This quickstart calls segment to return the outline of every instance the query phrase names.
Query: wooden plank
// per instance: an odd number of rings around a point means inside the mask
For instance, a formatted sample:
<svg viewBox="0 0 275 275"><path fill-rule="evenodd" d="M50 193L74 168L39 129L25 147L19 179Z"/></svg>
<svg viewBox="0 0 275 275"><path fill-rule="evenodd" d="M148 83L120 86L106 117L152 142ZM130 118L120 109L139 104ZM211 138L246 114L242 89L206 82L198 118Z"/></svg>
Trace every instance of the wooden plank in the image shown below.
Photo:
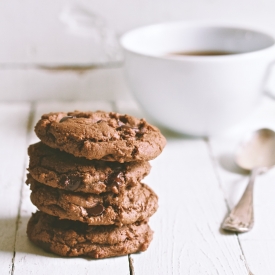
<svg viewBox="0 0 275 275"><path fill-rule="evenodd" d="M82 100L86 99L95 100L103 100L128 99L130 98L128 86L126 85L122 68L96 68L82 72L79 70L51 70L28 68L17 69L1 67L0 63L0 91L2 91L0 95L0 100L27 100L31 101L38 100Z"/></svg>
<svg viewBox="0 0 275 275"><path fill-rule="evenodd" d="M20 202L20 195L24 171L24 162L26 158L27 132L28 119L30 108L30 104L24 103L0 103L0 155L0 161L1 165L0 170L0 186L1 190L0 195L0 274L10 274L13 267L13 257L15 241L17 218Z"/></svg>
<svg viewBox="0 0 275 275"><path fill-rule="evenodd" d="M210 143L217 173L223 190L230 209L234 207L241 197L248 182L249 175L237 167L234 163L233 158L237 145L245 134L257 129L264 127L268 127L275 130L275 103L269 99L265 98L257 110L251 116L223 134L219 136L210 139ZM275 248L274 230L275 222L275 203L274 205L275 189L274 181L275 175L275 170L271 169L268 173L258 176L256 180L254 198L255 224L253 229L248 233L238 235L242 249L248 264L253 274L274 274L275 270L274 254Z"/></svg>
<svg viewBox="0 0 275 275"><path fill-rule="evenodd" d="M26 228L28 220L32 212L35 212L35 207L31 204L29 196L30 194L29 187L24 185L23 191L20 221L16 240L16 254L14 263L15 267L14 273L19 275L24 274L53 274L64 274L68 275L83 274L110 274L110 270L114 274L129 274L129 265L127 256L101 260L90 260L83 258L62 258L43 251L29 242L26 235ZM77 109L82 110L95 110L100 109L108 111L112 111L112 106L110 103L97 101L89 102L83 102L77 101L75 102L60 103L58 102L43 102L37 105L35 109L34 118L32 128L43 113L47 113L51 111L68 111ZM30 143L36 142L38 140L33 131L30 139Z"/></svg>
<svg viewBox="0 0 275 275"><path fill-rule="evenodd" d="M153 240L148 250L144 253L131 255L135 274L248 274L240 247L236 236L222 234L219 230L219 226L227 211L226 204L214 171L208 149L204 140L198 139L185 139L181 137L169 135L165 132L168 142L162 154L151 162L152 166L151 172L144 181L155 190L159 197L159 208L157 212L150 220L150 225L155 232ZM120 112L125 112L121 107ZM124 106L120 102L118 106Z"/></svg>

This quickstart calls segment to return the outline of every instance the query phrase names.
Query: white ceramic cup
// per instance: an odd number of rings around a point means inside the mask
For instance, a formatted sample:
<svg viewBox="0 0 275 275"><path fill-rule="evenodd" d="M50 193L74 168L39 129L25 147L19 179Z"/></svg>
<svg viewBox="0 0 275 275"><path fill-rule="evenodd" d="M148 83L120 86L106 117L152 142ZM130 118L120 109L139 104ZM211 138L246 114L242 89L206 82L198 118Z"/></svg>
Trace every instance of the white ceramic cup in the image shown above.
<svg viewBox="0 0 275 275"><path fill-rule="evenodd" d="M275 58L275 41L272 36L261 31L238 26L229 26L193 23L179 22L175 23L166 23L142 27L128 32L122 36L120 41L125 53L125 66L126 76L131 90L149 118L153 119L158 124L182 133L198 136L207 136L221 131L235 124L248 115L255 107L263 93L263 84L268 66ZM168 54L179 52L193 52L196 51L225 51L238 53L229 55L197 56L174 56Z"/></svg>

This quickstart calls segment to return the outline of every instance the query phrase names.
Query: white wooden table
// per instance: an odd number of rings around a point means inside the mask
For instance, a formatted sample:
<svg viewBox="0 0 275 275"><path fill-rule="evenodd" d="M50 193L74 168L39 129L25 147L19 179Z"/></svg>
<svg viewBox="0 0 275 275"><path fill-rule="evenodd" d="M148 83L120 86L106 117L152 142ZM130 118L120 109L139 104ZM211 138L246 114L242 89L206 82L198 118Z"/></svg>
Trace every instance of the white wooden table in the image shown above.
<svg viewBox="0 0 275 275"><path fill-rule="evenodd" d="M226 234L220 230L220 225L230 209L237 203L248 182L248 175L233 165L232 156L236 144L246 132L262 127L269 127L275 130L275 103L266 97L256 111L245 121L223 134L207 139L190 139L163 131L168 141L167 145L162 154L152 162L152 171L144 181L153 188L159 196L159 210L150 220L150 224L155 233L149 249L145 253L101 260L91 260L83 258L69 259L55 256L36 247L29 242L26 235L27 222L35 208L30 201L30 191L24 183L28 164L27 146L37 141L33 131L34 124L43 113L54 111L103 109L133 114L139 117L144 116L132 100L122 72L122 57L117 46L117 37L126 31L139 26L166 21L193 20L227 23L245 24L265 29L275 36L274 15L275 2L271 0L254 1L246 0L221 1L189 0L181 1L135 0L131 1L121 0L83 0L75 16L80 28L69 20L68 11L78 2L74 0L37 1L33 0L0 1L0 206L0 275L30 275L90 274L171 275L177 274L190 275L247 275L275 275L275 169L258 177L255 188L255 226L251 232L244 234ZM267 86L267 90L275 90L275 67ZM47 101L51 97L60 101ZM89 66L90 70L82 71Z"/></svg>
<svg viewBox="0 0 275 275"><path fill-rule="evenodd" d="M36 210L29 200L30 190L24 183L28 163L27 146L37 140L32 128L42 114L50 111L79 109L84 110L92 110L101 109L118 111L144 117L134 102L83 101L61 102L44 101L38 102L0 102L0 156L1 160L0 173L0 275L13 274L19 275L26 274L74 274L133 274L138 275L183 274L236 275L240 274L269 275L275 274L275 169L258 177L255 188L255 226L251 232L244 234L228 234L220 230L220 225L226 215L239 199L247 183L248 175L233 165L232 156L235 146L245 132L262 127L269 127L275 130L275 102L265 97L259 108L245 121L224 133L209 139L190 139L163 131L169 141L162 154L151 162L152 168L150 175L143 181L153 188L159 196L159 209L151 219L150 224L154 231L154 238L148 250L144 253L100 260L92 260L84 258L62 258L46 252L30 243L26 235L26 226L31 213Z"/></svg>

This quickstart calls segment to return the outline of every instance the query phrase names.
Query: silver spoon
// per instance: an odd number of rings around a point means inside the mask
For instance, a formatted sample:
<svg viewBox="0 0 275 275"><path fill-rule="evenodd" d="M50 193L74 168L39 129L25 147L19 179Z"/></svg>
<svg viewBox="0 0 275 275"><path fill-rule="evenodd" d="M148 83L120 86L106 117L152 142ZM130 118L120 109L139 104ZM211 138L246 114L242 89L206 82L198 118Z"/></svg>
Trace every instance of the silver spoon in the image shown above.
<svg viewBox="0 0 275 275"><path fill-rule="evenodd" d="M228 217L224 221L222 225L222 229L240 233L247 232L251 230L254 224L253 201L253 192L254 182L257 175L261 173L265 172L270 168L275 165L275 132L269 129L261 129L254 132L244 140L240 145L236 153L236 157L235 162L242 168L247 170L251 170L251 174L249 182L244 193L242 197L238 203L230 213Z"/></svg>

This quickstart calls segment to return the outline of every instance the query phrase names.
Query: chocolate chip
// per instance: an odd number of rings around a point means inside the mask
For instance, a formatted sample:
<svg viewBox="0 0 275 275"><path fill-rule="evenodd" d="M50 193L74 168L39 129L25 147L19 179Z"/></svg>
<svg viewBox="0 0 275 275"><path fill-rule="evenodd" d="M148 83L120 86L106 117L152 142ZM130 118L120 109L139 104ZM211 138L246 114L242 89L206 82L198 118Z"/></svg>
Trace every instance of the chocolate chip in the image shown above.
<svg viewBox="0 0 275 275"><path fill-rule="evenodd" d="M136 134L135 127L132 127L127 125L124 125L117 127L116 130L121 131L120 135L125 138L130 137L134 137Z"/></svg>
<svg viewBox="0 0 275 275"><path fill-rule="evenodd" d="M136 128L136 130L135 130L137 134L142 134L146 133L147 130L146 127L142 127L140 128Z"/></svg>
<svg viewBox="0 0 275 275"><path fill-rule="evenodd" d="M133 128L127 125L122 125L116 128L118 130L124 130L133 129Z"/></svg>
<svg viewBox="0 0 275 275"><path fill-rule="evenodd" d="M123 172L117 172L113 173L108 177L107 184L109 184L109 185L114 183L121 184L122 182L122 178L121 178L123 174L121 173Z"/></svg>
<svg viewBox="0 0 275 275"><path fill-rule="evenodd" d="M123 122L118 119L117 120L118 127L119 126L125 125Z"/></svg>
<svg viewBox="0 0 275 275"><path fill-rule="evenodd" d="M128 120L127 116L120 116L116 119L119 121L125 124L129 122L129 118Z"/></svg>
<svg viewBox="0 0 275 275"><path fill-rule="evenodd" d="M65 116L58 122L61 123L69 119L74 118L76 117L73 116Z"/></svg>
<svg viewBox="0 0 275 275"><path fill-rule="evenodd" d="M135 145L134 149L133 149L131 154L133 158L137 155L138 151L138 149Z"/></svg>
<svg viewBox="0 0 275 275"><path fill-rule="evenodd" d="M126 131L131 129L132 130L137 134L141 134L141 135L145 133L146 132L146 128L144 127L140 128L136 127L132 127L127 125L121 125L115 129L118 129L116 130Z"/></svg>
<svg viewBox="0 0 275 275"><path fill-rule="evenodd" d="M101 215L104 211L105 209L103 205L101 204L97 204L97 205L91 208L86 208L86 210L89 216L97 216Z"/></svg>
<svg viewBox="0 0 275 275"><path fill-rule="evenodd" d="M140 129L136 127L131 128L137 133L140 133Z"/></svg>
<svg viewBox="0 0 275 275"><path fill-rule="evenodd" d="M63 187L68 190L73 191L74 191L80 186L81 182L81 177L74 175L70 175L69 177L64 175L63 175L60 180Z"/></svg>
<svg viewBox="0 0 275 275"><path fill-rule="evenodd" d="M122 176L123 178L123 174L120 170L120 172L115 172L111 174L108 178L106 182L106 184L111 186L111 188L114 193L118 193L118 191L120 187L120 186L123 182Z"/></svg>

